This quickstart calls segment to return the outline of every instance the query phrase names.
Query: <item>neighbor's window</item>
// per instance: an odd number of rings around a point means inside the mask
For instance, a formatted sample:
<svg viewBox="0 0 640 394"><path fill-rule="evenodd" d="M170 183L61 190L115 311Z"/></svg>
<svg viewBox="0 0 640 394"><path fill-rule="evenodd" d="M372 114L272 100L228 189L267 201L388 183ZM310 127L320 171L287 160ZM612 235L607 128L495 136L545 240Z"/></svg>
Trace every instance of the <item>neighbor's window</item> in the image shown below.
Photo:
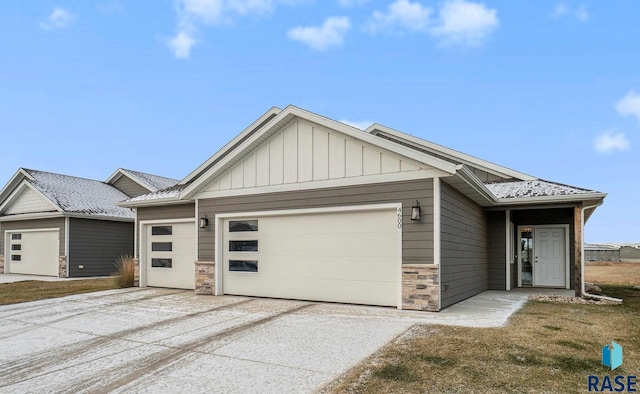
<svg viewBox="0 0 640 394"><path fill-rule="evenodd" d="M152 226L152 235L172 235L172 226Z"/></svg>
<svg viewBox="0 0 640 394"><path fill-rule="evenodd" d="M229 252L246 252L248 251L253 252L258 252L258 240L248 240L246 241L229 241Z"/></svg>
<svg viewBox="0 0 640 394"><path fill-rule="evenodd" d="M172 268L172 259L164 258L152 258L151 261L151 265L152 267L161 268Z"/></svg>
<svg viewBox="0 0 640 394"><path fill-rule="evenodd" d="M14 240L21 240L21 234L19 233L15 233L11 235L11 239Z"/></svg>
<svg viewBox="0 0 640 394"><path fill-rule="evenodd" d="M11 250L16 251L20 251L21 249L21 244L12 244L11 246Z"/></svg>
<svg viewBox="0 0 640 394"><path fill-rule="evenodd" d="M229 232L243 232L258 231L258 220L242 220L238 221L229 221Z"/></svg>
<svg viewBox="0 0 640 394"><path fill-rule="evenodd" d="M11 255L11 261L21 261L21 255Z"/></svg>
<svg viewBox="0 0 640 394"><path fill-rule="evenodd" d="M152 251L172 251L172 242L152 242Z"/></svg>
<svg viewBox="0 0 640 394"><path fill-rule="evenodd" d="M254 260L229 260L229 271L238 272L258 272L258 261Z"/></svg>

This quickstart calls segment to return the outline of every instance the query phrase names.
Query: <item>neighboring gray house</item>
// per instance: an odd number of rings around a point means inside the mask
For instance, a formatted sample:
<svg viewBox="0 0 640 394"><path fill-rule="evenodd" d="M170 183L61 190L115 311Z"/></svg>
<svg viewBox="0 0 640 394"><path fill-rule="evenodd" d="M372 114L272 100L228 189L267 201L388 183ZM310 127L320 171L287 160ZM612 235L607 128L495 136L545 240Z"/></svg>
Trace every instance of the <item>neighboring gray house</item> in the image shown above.
<svg viewBox="0 0 640 394"><path fill-rule="evenodd" d="M293 106L284 109L272 108L175 186L127 200L119 205L136 209L136 255L140 266L139 285L193 289L199 294L228 294L392 306L405 309L438 311L488 289L505 290L528 286L572 289L581 293L583 225L607 194L547 181L375 124L364 131Z"/></svg>
<svg viewBox="0 0 640 394"><path fill-rule="evenodd" d="M122 169L118 170L105 182L35 170L20 168L0 192L0 273L14 273L69 277L82 277L111 275L115 270L114 263L120 255L133 253L134 228L134 212L130 209L117 206L117 202L175 184L177 180Z"/></svg>
<svg viewBox="0 0 640 394"><path fill-rule="evenodd" d="M640 245L636 244L631 245L622 245L620 249L620 258L622 262L633 262L635 263L640 262Z"/></svg>
<svg viewBox="0 0 640 394"><path fill-rule="evenodd" d="M621 258L620 247L611 245L601 244L585 244L584 248L585 258L586 261L597 261L616 262L620 262Z"/></svg>

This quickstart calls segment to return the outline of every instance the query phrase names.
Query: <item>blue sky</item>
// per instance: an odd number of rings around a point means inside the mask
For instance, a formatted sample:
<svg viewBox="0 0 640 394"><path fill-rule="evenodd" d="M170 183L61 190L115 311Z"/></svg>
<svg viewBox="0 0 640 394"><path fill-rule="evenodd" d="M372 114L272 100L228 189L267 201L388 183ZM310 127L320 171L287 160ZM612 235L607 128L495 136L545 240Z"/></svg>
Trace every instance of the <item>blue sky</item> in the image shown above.
<svg viewBox="0 0 640 394"><path fill-rule="evenodd" d="M525 1L279 0L46 1L30 2L7 0L0 5L0 48L3 54L0 64L0 182L6 182L20 166L104 180L119 166L181 179L270 107L295 105L338 120L366 126L376 122L514 169L550 180L607 192L608 197L586 226L587 242L640 242L637 174L640 164L640 51L638 47L640 2Z"/></svg>

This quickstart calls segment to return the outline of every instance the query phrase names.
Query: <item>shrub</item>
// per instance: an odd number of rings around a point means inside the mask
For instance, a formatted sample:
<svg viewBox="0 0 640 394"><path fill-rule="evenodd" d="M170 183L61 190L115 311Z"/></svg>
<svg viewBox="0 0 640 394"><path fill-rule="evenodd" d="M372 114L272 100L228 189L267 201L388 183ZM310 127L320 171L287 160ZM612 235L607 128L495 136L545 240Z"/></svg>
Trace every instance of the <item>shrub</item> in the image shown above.
<svg viewBox="0 0 640 394"><path fill-rule="evenodd" d="M135 262L134 258L130 255L121 255L116 261L115 265L118 271L115 273L117 286L121 288L134 287L135 271Z"/></svg>

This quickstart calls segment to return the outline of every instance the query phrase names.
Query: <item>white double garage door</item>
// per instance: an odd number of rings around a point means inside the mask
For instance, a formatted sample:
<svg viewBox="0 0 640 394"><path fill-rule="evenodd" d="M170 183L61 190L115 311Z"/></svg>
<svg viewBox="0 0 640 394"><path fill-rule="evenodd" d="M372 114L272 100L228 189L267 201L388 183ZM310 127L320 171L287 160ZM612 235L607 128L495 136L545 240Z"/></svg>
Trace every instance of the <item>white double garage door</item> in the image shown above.
<svg viewBox="0 0 640 394"><path fill-rule="evenodd" d="M383 206L355 207L320 210L307 210L220 215L215 218L217 234L215 242L216 262L216 294L226 294L391 306L399 305L401 274L401 207L387 204ZM196 227L194 222L153 223L146 226L147 250L147 286L153 286L193 289L195 285L194 262L196 258Z"/></svg>
<svg viewBox="0 0 640 394"><path fill-rule="evenodd" d="M15 274L24 274L50 276L58 276L59 235L60 233L59 229L42 229L40 230L17 230L5 231L5 272Z"/></svg>

